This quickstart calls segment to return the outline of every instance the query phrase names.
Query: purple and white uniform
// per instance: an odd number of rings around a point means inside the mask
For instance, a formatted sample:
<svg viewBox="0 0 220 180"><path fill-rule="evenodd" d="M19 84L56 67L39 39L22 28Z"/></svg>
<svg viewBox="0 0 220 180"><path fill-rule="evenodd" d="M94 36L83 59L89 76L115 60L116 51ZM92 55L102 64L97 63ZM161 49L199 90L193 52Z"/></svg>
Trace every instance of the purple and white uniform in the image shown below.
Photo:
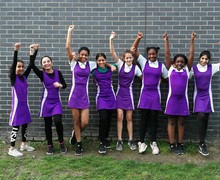
<svg viewBox="0 0 220 180"><path fill-rule="evenodd" d="M89 76L91 71L97 67L96 62L91 62L89 61L82 63L78 61L74 61L74 60L70 63L72 74L72 85L70 93L68 102L68 106L69 108L82 109L86 109L90 107L88 93L88 88Z"/></svg>
<svg viewBox="0 0 220 180"><path fill-rule="evenodd" d="M32 122L30 112L28 101L28 86L26 77L23 74L22 78L17 75L16 74L16 78L14 86L11 87L12 97L12 109L10 114L10 118L9 125L12 126L20 126L24 124L28 124L28 123Z"/></svg>
<svg viewBox="0 0 220 180"><path fill-rule="evenodd" d="M195 65L194 65L190 73L191 76L194 76L195 82L194 93L193 100L194 104L193 108L193 112L197 113L198 112L202 112L207 113L214 112L213 102L211 86L212 77L215 73L219 71L219 68L220 64L214 64L210 65L202 66L199 64Z"/></svg>
<svg viewBox="0 0 220 180"><path fill-rule="evenodd" d="M55 88L53 84L56 82L60 82L58 71L58 70L55 69L54 72L54 76L52 79L44 70L43 73L43 80L44 78L43 85L43 89L41 103L39 115L39 117L49 117L58 114L62 114L62 106L61 101L60 92L59 88Z"/></svg>
<svg viewBox="0 0 220 180"><path fill-rule="evenodd" d="M139 101L138 106L139 109L159 110L161 110L161 99L160 86L161 78L162 76L165 80L167 77L167 70L164 64L161 63L156 60L155 62L150 62L152 61L147 60L141 55L140 55L137 60L139 63L141 67L143 75L142 82L141 92Z"/></svg>
<svg viewBox="0 0 220 180"><path fill-rule="evenodd" d="M110 68L105 72L99 72L98 68L97 68L93 70L93 74L96 81L97 89L96 102L97 110L106 109L110 109L108 110L115 109L116 109L116 100L114 90L112 84L112 72Z"/></svg>
<svg viewBox="0 0 220 180"><path fill-rule="evenodd" d="M189 116L189 111L188 92L188 80L190 76L190 74L187 66L184 67L184 68L179 71L177 69L172 66L171 66L168 72L169 86L169 90L166 105L165 114L169 115L180 116Z"/></svg>
<svg viewBox="0 0 220 180"><path fill-rule="evenodd" d="M142 73L139 67L136 65L127 66L120 58L116 64L118 67L118 73L119 71L118 80L118 86L117 90L116 95L117 108L125 110L133 110L134 108L133 88L133 84L135 76L135 75L139 77L143 74Z"/></svg>

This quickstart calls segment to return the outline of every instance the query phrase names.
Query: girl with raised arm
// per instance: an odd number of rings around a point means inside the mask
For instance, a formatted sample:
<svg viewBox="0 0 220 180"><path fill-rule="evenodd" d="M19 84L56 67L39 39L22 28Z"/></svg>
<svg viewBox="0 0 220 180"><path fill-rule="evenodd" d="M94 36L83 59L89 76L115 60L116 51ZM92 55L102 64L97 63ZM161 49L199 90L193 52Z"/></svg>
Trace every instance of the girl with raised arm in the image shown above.
<svg viewBox="0 0 220 180"><path fill-rule="evenodd" d="M142 74L141 71L138 66L133 64L134 59L133 54L130 50L126 50L123 55L122 59L119 58L116 53L113 44L113 39L115 38L116 34L115 32L112 32L109 39L110 52L115 61L118 68L118 85L116 97L117 105L117 128L118 140L116 146L116 150L120 151L124 148L123 147L122 135L123 123L124 116L127 122L128 140L128 144L131 150L136 150L137 148L135 141L133 139L133 122L132 118L134 107L133 88L133 84L135 76L137 76L141 78Z"/></svg>
<svg viewBox="0 0 220 180"><path fill-rule="evenodd" d="M178 155L182 155L184 152L183 146L184 132L184 119L190 115L189 111L188 92L188 80L190 76L190 70L193 65L194 55L194 41L196 36L195 32L191 34L190 47L189 55L188 59L184 54L176 54L173 60L171 62L168 35L166 32L163 36L164 40L165 52L166 67L170 70L168 72L169 86L169 90L166 105L165 113L168 117L168 124L167 128L170 146L170 150ZM178 135L177 146L175 143L175 124L177 120L178 131Z"/></svg>
<svg viewBox="0 0 220 180"><path fill-rule="evenodd" d="M68 102L68 107L71 108L72 115L74 127L71 138L70 137L70 142L73 146L77 142L77 146L75 151L75 155L82 155L82 153L81 132L88 126L89 120L89 106L90 108L88 93L88 85L90 72L97 67L97 65L95 61L88 61L89 55L90 55L90 51L88 47L81 47L78 51L78 56L76 59L75 53L72 52L71 47L71 39L72 33L74 29L74 25L70 25L68 29L67 37L66 42L66 48L69 61L72 73L72 84Z"/></svg>
<svg viewBox="0 0 220 180"><path fill-rule="evenodd" d="M15 148L15 144L17 136L20 127L21 125L21 129L22 141L20 147L21 152L22 151L34 151L35 149L27 144L26 140L27 136L27 128L29 123L32 122L30 112L28 101L28 86L27 79L31 70L31 67L30 62L26 70L24 72L24 63L22 60L18 60L18 52L21 46L21 44L17 42L14 46L14 56L12 66L10 67L9 78L10 76L12 95L12 109L10 114L10 118L9 125L12 126L11 137L11 146L9 149L8 154L15 157L23 156L24 155ZM33 61L36 57L37 52L33 53L32 49L34 45L30 45L30 61Z"/></svg>
<svg viewBox="0 0 220 180"><path fill-rule="evenodd" d="M62 113L62 106L60 94L60 89L65 89L67 86L62 74L59 70L53 68L52 58L48 56L45 56L41 58L41 65L43 70L39 70L37 66L35 64L33 60L32 65L33 70L37 76L38 76L42 83L43 87L41 102L39 116L44 118L45 128L46 139L48 144L48 148L47 149L46 154L50 155L54 153L54 148L52 138L52 120L54 120L55 125L58 137L58 139L60 146L60 153L64 154L65 153L67 152L67 148L65 147L63 135ZM37 52L39 46L37 43L34 47Z"/></svg>
<svg viewBox="0 0 220 180"><path fill-rule="evenodd" d="M208 156L209 154L205 141L208 124L209 116L211 112L214 112L213 100L211 83L213 75L220 70L220 63L214 64L210 63L211 59L211 55L210 51L206 50L205 50L201 52L199 56L199 60L198 64L194 65L192 69L191 70L191 75L194 76L195 84L193 100L194 104L193 108L193 112L197 114L198 123L199 135L199 153L203 155L204 156Z"/></svg>
<svg viewBox="0 0 220 180"><path fill-rule="evenodd" d="M139 153L145 152L147 146L144 142L145 135L148 127L150 130L150 146L152 150L152 154L156 155L159 154L159 150L156 139L158 123L158 115L161 108L161 94L160 89L161 77L165 79L167 78L167 70L164 64L158 61L158 53L159 47L147 47L146 50L147 54L147 58L141 55L137 50L139 42L144 35L140 32L139 32L131 48L133 52L135 49L135 56L138 57L137 61L140 65L142 70L143 77L142 82L141 92L139 100L138 107L141 111L140 134L140 142L138 143L139 147Z"/></svg>

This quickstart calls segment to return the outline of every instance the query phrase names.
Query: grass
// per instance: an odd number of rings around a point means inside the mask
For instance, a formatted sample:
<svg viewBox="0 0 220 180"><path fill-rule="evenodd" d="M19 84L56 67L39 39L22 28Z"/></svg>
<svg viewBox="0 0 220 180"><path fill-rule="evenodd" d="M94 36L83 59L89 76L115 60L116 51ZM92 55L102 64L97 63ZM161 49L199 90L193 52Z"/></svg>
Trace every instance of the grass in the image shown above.
<svg viewBox="0 0 220 180"><path fill-rule="evenodd" d="M146 155L141 155L137 152L132 152L125 146L124 152L116 152L114 149L110 150L108 154L104 155L99 155L96 150L98 145L96 141L84 140L85 153L82 156L78 157L74 155L73 147L67 144L69 151L66 155L62 155L58 152L59 148L56 142L56 151L54 155L49 156L45 154L46 142L30 142L37 150L34 152L25 152L23 157L19 158L14 158L7 155L7 148L5 144L0 143L0 179L10 179L25 180L29 179L44 180L50 180L89 179L164 179L220 179L220 163L218 160L210 162L199 164L185 162L181 163L168 163L159 161L157 162L150 162L148 158L154 158L155 156L150 154L149 148ZM185 147L186 154L182 156L193 157L198 155L196 144L188 143ZM166 142L159 142L161 153L164 157L171 158L175 161L176 156L169 153ZM133 160L129 160L129 156L134 156Z"/></svg>

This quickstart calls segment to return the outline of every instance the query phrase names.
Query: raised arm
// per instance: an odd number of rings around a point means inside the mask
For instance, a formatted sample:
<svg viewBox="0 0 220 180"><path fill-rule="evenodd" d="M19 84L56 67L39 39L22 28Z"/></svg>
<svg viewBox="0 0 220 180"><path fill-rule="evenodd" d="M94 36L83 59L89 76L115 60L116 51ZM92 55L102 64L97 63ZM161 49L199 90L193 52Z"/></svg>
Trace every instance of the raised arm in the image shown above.
<svg viewBox="0 0 220 180"><path fill-rule="evenodd" d="M75 60L74 54L71 49L71 41L72 33L74 29L74 25L70 25L68 29L67 37L66 42L66 47L67 55L69 59L70 63L74 58Z"/></svg>
<svg viewBox="0 0 220 180"><path fill-rule="evenodd" d="M134 55L136 58L138 57L140 53L139 54L138 47L139 43L143 36L143 33L142 32L138 32L137 36L130 49L132 52L135 52Z"/></svg>
<svg viewBox="0 0 220 180"><path fill-rule="evenodd" d="M16 75L16 69L18 57L18 52L21 46L21 43L15 43L14 48L14 53L13 60L12 64L10 68L9 75L11 81L11 85L13 86L15 81Z"/></svg>
<svg viewBox="0 0 220 180"><path fill-rule="evenodd" d="M165 64L167 69L169 69L172 63L170 56L169 40L168 36L167 32L166 34L165 32L163 36L164 42L164 49L165 53L164 51L165 55Z"/></svg>
<svg viewBox="0 0 220 180"><path fill-rule="evenodd" d="M30 52L31 60L30 58L31 67L36 75L38 76L41 81L42 83L43 81L43 71L38 68L35 64L35 60L36 54L38 50L39 46L39 44L33 44L31 45L30 46Z"/></svg>
<svg viewBox="0 0 220 180"><path fill-rule="evenodd" d="M194 50L195 52L194 42L196 37L196 33L192 32L191 36L190 45L189 55L188 60L188 64L187 65L189 69L190 70L193 65L194 57Z"/></svg>
<svg viewBox="0 0 220 180"><path fill-rule="evenodd" d="M110 52L112 56L116 63L118 62L119 58L116 53L114 48L113 41L114 37L115 39L116 33L112 31L110 37L109 38L109 42Z"/></svg>
<svg viewBox="0 0 220 180"><path fill-rule="evenodd" d="M28 66L24 73L24 74L26 77L27 78L31 70L32 66L32 65L34 62L36 58L37 53L39 46L38 44L33 44L29 46L30 50L30 61Z"/></svg>

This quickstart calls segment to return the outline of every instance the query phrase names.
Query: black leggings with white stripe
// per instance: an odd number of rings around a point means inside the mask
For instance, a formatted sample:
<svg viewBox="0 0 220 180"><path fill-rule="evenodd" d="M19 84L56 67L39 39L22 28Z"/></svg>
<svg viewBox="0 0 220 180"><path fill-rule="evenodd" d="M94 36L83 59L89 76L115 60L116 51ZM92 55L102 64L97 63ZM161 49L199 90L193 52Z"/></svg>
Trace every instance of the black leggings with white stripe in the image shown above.
<svg viewBox="0 0 220 180"><path fill-rule="evenodd" d="M15 145L16 140L18 131L19 131L20 126L13 126L11 133L11 138L10 143L11 141L11 146L14 147ZM21 126L21 130L22 142L26 142L27 134L27 130L28 124L25 124Z"/></svg>

